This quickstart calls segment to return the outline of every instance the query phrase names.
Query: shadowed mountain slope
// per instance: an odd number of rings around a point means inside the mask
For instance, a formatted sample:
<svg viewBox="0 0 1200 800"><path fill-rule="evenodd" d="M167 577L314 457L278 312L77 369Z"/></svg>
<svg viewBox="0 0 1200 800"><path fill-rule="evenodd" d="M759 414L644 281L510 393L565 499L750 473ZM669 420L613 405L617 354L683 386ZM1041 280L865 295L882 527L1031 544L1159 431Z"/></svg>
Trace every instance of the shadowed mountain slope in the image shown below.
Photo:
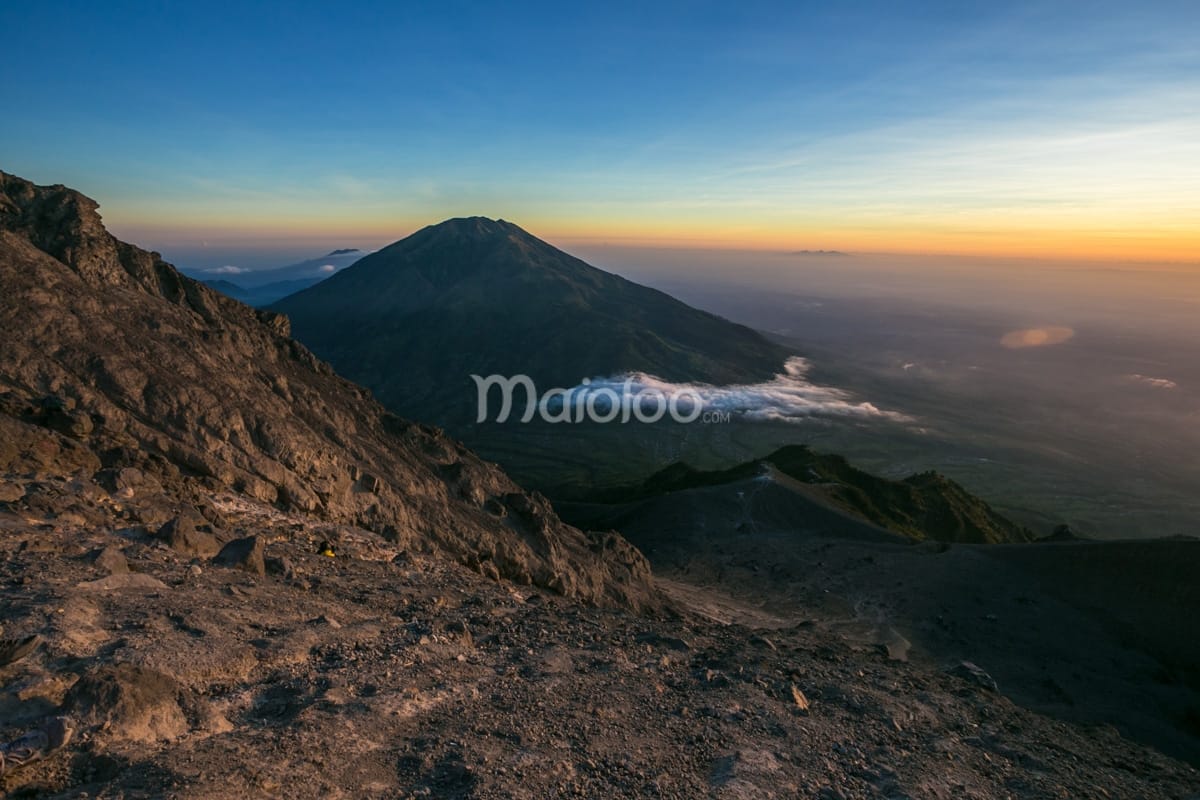
<svg viewBox="0 0 1200 800"><path fill-rule="evenodd" d="M598 493L594 499L610 504L621 504L694 488L729 484L762 475L767 470L773 470L793 489L858 519L917 540L926 539L966 543L1030 542L1034 536L1029 530L1007 519L955 482L936 472L920 473L895 482L857 469L840 456L817 453L804 446L787 446L757 461L748 462L725 470L703 471L678 462L639 483Z"/></svg>
<svg viewBox="0 0 1200 800"><path fill-rule="evenodd" d="M263 307L275 302L282 298L316 284L324 278L305 278L264 284L260 286L248 287L223 279L213 280L203 280L204 284L230 297L253 307Z"/></svg>
<svg viewBox="0 0 1200 800"><path fill-rule="evenodd" d="M452 425L474 419L476 390L471 374L531 375L541 390L575 385L584 378L641 370L670 380L724 383L766 380L781 370L789 352L750 329L686 305L664 294L591 266L533 236L512 223L477 217L451 220L424 229L369 256L318 285L271 306L290 316L297 337L346 375L367 386L392 410L429 422Z"/></svg>

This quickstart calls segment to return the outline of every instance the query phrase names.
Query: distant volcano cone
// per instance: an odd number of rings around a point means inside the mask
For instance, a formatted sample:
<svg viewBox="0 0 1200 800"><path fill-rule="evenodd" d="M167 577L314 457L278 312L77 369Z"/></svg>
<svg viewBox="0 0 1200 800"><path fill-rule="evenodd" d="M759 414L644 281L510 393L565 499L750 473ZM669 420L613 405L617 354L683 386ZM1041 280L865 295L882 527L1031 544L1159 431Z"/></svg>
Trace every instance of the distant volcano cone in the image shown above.
<svg viewBox="0 0 1200 800"><path fill-rule="evenodd" d="M473 417L476 396L471 374L530 375L542 390L576 385L583 378L640 370L673 381L724 383L763 381L781 370L790 352L748 328L691 307L665 294L588 265L506 221L471 216L433 225L366 257L320 284L271 306L289 315L297 337L344 373L370 387L392 410L441 425L462 422Z"/></svg>

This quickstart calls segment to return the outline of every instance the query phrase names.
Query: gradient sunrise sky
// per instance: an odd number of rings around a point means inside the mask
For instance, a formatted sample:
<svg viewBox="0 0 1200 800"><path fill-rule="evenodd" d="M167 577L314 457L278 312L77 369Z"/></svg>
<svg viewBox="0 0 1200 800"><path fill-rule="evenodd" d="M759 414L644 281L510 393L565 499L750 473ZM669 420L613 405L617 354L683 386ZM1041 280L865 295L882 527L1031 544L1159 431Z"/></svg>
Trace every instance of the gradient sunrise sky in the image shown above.
<svg viewBox="0 0 1200 800"><path fill-rule="evenodd" d="M0 127L0 168L41 183L67 183L96 198L115 233L168 255L201 249L296 252L301 244L378 246L445 217L477 214L510 219L553 241L742 248L780 248L1200 262L1200 5L1194 2L654 3L206 3L47 2L0 5L5 54L0 89L6 120Z"/></svg>

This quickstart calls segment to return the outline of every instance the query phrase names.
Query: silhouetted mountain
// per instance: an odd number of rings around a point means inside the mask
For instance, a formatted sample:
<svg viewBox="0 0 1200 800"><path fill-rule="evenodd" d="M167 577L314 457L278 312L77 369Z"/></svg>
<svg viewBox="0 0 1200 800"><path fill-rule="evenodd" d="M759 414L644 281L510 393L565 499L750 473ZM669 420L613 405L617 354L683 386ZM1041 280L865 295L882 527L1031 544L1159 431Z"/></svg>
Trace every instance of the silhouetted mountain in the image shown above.
<svg viewBox="0 0 1200 800"><path fill-rule="evenodd" d="M474 417L476 390L470 374L530 375L542 390L576 385L583 378L640 370L669 380L726 383L766 379L780 371L789 352L750 329L686 305L666 295L591 266L534 237L512 223L476 217L450 220L424 229L369 256L319 285L272 305L290 317L297 337L344 373L370 387L392 410L441 424L460 422Z"/></svg>
<svg viewBox="0 0 1200 800"><path fill-rule="evenodd" d="M287 319L275 313L254 310L178 273L158 256L117 240L105 230L93 200L63 186L41 187L0 172L0 329L6 331L0 362L0 471L7 473L51 472L110 481L125 468L150 475L157 490L125 497L127 511L144 524L162 524L161 514L226 493L318 519L373 531L408 549L451 556L479 571L603 603L644 604L649 598L649 570L639 553L615 536L582 534L560 522L543 499L525 494L502 473L441 433L395 417L288 336Z"/></svg>

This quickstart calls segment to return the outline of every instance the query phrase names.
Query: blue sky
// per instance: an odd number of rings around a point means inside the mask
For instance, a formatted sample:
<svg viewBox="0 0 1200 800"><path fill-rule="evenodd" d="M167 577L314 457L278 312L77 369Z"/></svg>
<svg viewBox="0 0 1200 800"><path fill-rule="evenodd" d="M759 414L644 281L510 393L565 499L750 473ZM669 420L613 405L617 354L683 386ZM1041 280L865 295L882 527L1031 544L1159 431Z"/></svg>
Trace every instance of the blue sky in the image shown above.
<svg viewBox="0 0 1200 800"><path fill-rule="evenodd" d="M0 128L0 168L42 183L65 182L97 198L116 232L164 252L220 260L242 249L249 259L343 244L378 245L442 218L475 213L512 219L536 232L569 241L607 240L666 245L794 247L993 253L1020 238L1031 255L1141 252L1187 261L1200 212L1200 11L1195 3L744 3L634 4L358 3L347 9L320 3L241 3L236 10L201 4L43 2L0 7L6 54L0 94L11 120Z"/></svg>

